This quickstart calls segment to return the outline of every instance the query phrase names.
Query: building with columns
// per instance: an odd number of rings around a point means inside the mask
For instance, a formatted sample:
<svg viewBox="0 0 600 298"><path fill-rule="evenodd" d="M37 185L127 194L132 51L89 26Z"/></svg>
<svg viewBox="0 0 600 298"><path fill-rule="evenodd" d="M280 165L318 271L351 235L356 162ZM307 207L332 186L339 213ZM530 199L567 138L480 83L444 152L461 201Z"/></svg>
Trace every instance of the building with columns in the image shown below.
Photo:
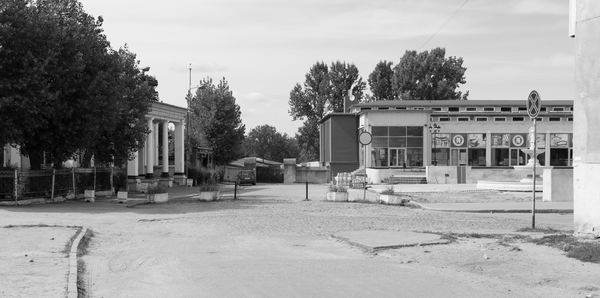
<svg viewBox="0 0 600 298"><path fill-rule="evenodd" d="M185 148L184 144L185 122L187 112L186 108L176 106L160 102L153 102L151 110L146 116L147 125L150 132L147 137L143 149L135 153L135 158L127 163L127 169L128 179L130 182L130 190L136 190L137 182L146 179L159 179L165 184L171 186L175 183L181 185L186 184L185 165ZM6 144L1 152L0 159L3 165L15 165L22 170L28 170L30 166L29 158L21 156L18 149ZM174 163L171 167L169 164L169 146L162 146L162 152L159 152L159 138L163 144L169 144L168 131L168 127L171 122L175 126L174 146ZM68 166L77 166L77 161L70 161ZM162 126L162 135L159 135L159 126Z"/></svg>
<svg viewBox="0 0 600 298"><path fill-rule="evenodd" d="M128 162L127 169L128 179L130 183L130 189L136 189L137 182L143 179L160 179L167 185L172 186L174 182L180 185L185 185L185 149L184 144L185 120L188 109L160 102L153 102L151 111L146 116L147 125L150 132L144 145L143 149L137 152L133 160ZM169 122L175 125L174 144L174 165L169 167L169 146L162 146L162 154L159 154L159 139L161 139L163 144L169 144L168 133ZM159 126L162 126L162 135L159 135Z"/></svg>

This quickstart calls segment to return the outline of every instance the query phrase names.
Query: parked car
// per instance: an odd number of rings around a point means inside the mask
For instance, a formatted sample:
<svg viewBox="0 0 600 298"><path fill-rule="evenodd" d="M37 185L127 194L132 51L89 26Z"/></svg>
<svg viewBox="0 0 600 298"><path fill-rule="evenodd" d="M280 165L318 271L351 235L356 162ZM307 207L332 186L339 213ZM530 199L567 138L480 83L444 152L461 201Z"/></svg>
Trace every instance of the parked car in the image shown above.
<svg viewBox="0 0 600 298"><path fill-rule="evenodd" d="M256 185L256 178L254 172L250 170L243 170L245 171L240 171L237 176L237 183L238 185L247 184Z"/></svg>

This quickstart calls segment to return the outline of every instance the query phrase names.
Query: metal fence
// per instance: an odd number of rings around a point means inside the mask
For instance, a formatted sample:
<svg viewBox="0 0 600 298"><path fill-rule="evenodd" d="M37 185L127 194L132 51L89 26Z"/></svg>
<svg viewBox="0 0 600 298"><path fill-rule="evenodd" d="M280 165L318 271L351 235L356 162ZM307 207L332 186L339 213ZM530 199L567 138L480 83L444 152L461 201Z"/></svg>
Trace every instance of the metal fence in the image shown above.
<svg viewBox="0 0 600 298"><path fill-rule="evenodd" d="M113 186L126 184L126 170L118 168L70 168L72 169L24 171L17 170L11 171L0 171L0 201L14 200L14 201L32 198L53 198L57 196L65 196L69 194L83 194L85 190L106 191L113 191Z"/></svg>

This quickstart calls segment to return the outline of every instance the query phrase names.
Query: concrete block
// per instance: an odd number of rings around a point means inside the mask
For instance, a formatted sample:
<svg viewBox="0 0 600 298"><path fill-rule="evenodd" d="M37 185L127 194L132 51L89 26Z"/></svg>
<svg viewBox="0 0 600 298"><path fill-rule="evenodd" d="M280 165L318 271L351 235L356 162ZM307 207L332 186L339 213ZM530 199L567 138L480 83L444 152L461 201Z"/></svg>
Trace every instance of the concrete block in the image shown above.
<svg viewBox="0 0 600 298"><path fill-rule="evenodd" d="M543 201L554 202L569 202L573 201L573 169L545 169L543 172Z"/></svg>

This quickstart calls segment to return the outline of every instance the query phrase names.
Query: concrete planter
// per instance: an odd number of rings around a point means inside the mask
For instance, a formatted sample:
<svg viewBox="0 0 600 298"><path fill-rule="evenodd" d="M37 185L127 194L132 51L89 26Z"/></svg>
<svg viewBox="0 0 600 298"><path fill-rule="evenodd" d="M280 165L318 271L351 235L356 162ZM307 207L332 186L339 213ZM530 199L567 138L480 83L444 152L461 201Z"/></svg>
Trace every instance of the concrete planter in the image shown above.
<svg viewBox="0 0 600 298"><path fill-rule="evenodd" d="M192 187L193 185L193 179L188 178L187 177L186 182L187 187Z"/></svg>
<svg viewBox="0 0 600 298"><path fill-rule="evenodd" d="M119 203L125 203L127 200L128 196L128 192L126 191L118 191L117 194L117 198Z"/></svg>
<svg viewBox="0 0 600 298"><path fill-rule="evenodd" d="M156 194L148 194L148 202L151 203L164 203L168 202L168 193L158 193Z"/></svg>
<svg viewBox="0 0 600 298"><path fill-rule="evenodd" d="M219 200L220 196L220 195L219 191L207 191L203 192L200 192L199 195L199 200L202 201L208 201Z"/></svg>
<svg viewBox="0 0 600 298"><path fill-rule="evenodd" d="M347 192L327 192L327 196L326 200L328 201L339 202L347 202L349 196Z"/></svg>
<svg viewBox="0 0 600 298"><path fill-rule="evenodd" d="M392 205L402 205L408 202L410 200L404 199L399 195L386 195L380 194L379 201L385 204Z"/></svg>
<svg viewBox="0 0 600 298"><path fill-rule="evenodd" d="M84 193L84 198L85 202L94 202L95 198L95 191L93 190L85 190Z"/></svg>

